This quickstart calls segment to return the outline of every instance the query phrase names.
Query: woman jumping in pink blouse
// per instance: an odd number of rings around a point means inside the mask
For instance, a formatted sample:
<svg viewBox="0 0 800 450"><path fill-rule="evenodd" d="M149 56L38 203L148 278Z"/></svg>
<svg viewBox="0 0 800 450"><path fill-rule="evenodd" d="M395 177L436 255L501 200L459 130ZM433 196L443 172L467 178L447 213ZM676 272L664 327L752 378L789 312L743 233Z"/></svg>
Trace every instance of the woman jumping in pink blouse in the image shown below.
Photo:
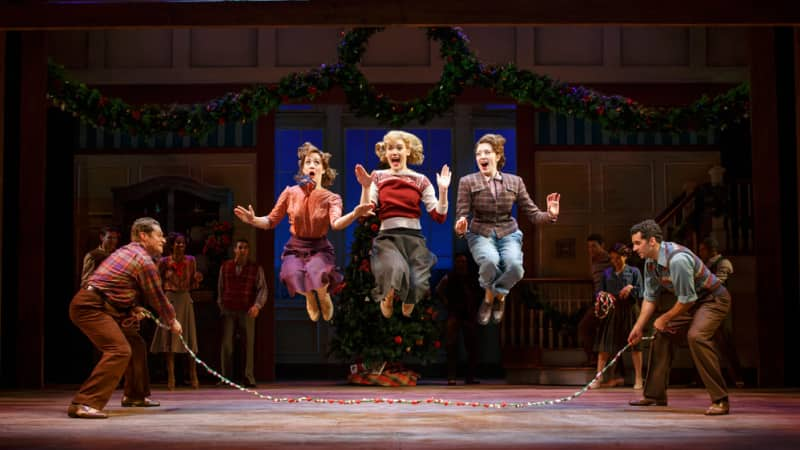
<svg viewBox="0 0 800 450"><path fill-rule="evenodd" d="M312 321L318 321L321 311L324 321L330 321L334 310L328 287L342 281L341 275L336 271L333 247L326 237L329 227L335 230L342 230L359 217L370 212L373 206L363 201L350 213L342 215L342 197L324 188L332 185L337 172L330 167L331 154L323 152L307 141L298 150L299 171L296 177L299 184L285 188L269 215L257 217L251 205L246 208L237 205L234 212L239 219L248 224L263 229L274 229L285 216L289 216L291 237L283 249L280 278L292 296L299 292L305 297L308 314Z"/></svg>

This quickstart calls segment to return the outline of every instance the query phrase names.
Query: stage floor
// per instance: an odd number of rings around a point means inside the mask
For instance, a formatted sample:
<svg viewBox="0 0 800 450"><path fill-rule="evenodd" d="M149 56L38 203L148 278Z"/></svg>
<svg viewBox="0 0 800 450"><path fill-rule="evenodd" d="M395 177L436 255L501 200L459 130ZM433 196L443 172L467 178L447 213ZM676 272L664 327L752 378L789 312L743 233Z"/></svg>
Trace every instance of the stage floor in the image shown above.
<svg viewBox="0 0 800 450"><path fill-rule="evenodd" d="M199 390L181 389L171 392L157 386L152 397L163 402L160 408L120 408L121 391L116 392L106 409L111 418L104 420L80 420L67 418L66 410L74 391L72 387L27 391L0 391L0 448L29 449L113 449L117 450L182 449L347 448L427 448L431 449L468 448L554 448L731 449L800 449L800 391L734 390L731 394L731 416L704 417L703 413L710 401L703 389L671 389L669 407L630 407L626 403L640 393L629 388L594 390L570 402L551 406L520 409L494 409L431 405L399 405L377 404L347 405L273 403L227 387L205 387ZM546 400L573 394L574 388L508 385L497 383L450 387L435 382L410 388L369 388L322 382L259 384L259 392L279 397L307 396L340 399L375 397L422 399L433 397L461 401L493 402Z"/></svg>

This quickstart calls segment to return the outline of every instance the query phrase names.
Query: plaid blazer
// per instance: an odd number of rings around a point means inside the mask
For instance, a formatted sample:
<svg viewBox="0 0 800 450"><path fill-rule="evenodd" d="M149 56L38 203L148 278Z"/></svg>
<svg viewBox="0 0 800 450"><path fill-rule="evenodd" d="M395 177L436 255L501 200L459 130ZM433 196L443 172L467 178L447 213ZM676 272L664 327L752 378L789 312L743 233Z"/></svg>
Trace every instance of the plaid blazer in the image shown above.
<svg viewBox="0 0 800 450"><path fill-rule="evenodd" d="M499 179L495 179L498 196L494 197L484 177L479 171L462 177L459 181L456 210L456 220L462 217L467 217L469 221L468 231L488 237L494 229L499 239L518 230L518 225L511 213L515 202L519 208L519 214L527 216L532 223L551 223L556 221L548 212L542 211L535 205L528 193L521 177L514 175L498 172Z"/></svg>

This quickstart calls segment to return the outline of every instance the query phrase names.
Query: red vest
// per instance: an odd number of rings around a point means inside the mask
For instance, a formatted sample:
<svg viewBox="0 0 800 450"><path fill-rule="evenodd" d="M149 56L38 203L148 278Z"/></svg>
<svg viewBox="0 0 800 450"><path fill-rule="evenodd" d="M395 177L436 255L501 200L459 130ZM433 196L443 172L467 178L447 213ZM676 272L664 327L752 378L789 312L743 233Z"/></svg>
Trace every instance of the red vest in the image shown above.
<svg viewBox="0 0 800 450"><path fill-rule="evenodd" d="M258 276L258 265L248 262L243 266L239 275L236 274L236 264L234 260L227 260L221 267L223 283L222 298L222 303L224 308L230 310L244 311L249 309L254 304L256 297L256 284Z"/></svg>

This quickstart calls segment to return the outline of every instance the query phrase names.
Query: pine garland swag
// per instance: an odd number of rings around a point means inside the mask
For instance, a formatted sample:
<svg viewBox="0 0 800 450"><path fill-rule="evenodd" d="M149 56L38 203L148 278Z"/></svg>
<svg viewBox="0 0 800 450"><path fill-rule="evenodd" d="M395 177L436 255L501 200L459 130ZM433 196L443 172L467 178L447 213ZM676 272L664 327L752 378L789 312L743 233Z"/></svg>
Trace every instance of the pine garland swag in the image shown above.
<svg viewBox="0 0 800 450"><path fill-rule="evenodd" d="M427 38L439 42L444 66L440 80L424 97L405 101L390 99L371 85L358 66L370 37L383 28L357 28L343 34L338 50L338 63L286 75L273 85L258 85L219 97L204 104L184 105L131 105L121 99L106 97L98 90L67 78L64 68L50 61L47 99L56 107L95 127L124 131L131 135L152 136L169 132L200 137L227 123L254 121L261 115L276 111L280 104L310 102L338 85L344 90L349 108L359 116L371 117L383 124L401 126L414 122L423 124L448 112L466 86L482 87L519 103L546 109L555 113L598 122L604 129L613 133L646 131L679 133L712 129L724 130L729 127L746 124L749 120L749 86L745 83L713 98L704 96L689 105L678 107L649 107L622 96L607 96L581 86L573 86L518 68L513 64L494 65L482 63L470 50L468 37L458 28L427 28Z"/></svg>

